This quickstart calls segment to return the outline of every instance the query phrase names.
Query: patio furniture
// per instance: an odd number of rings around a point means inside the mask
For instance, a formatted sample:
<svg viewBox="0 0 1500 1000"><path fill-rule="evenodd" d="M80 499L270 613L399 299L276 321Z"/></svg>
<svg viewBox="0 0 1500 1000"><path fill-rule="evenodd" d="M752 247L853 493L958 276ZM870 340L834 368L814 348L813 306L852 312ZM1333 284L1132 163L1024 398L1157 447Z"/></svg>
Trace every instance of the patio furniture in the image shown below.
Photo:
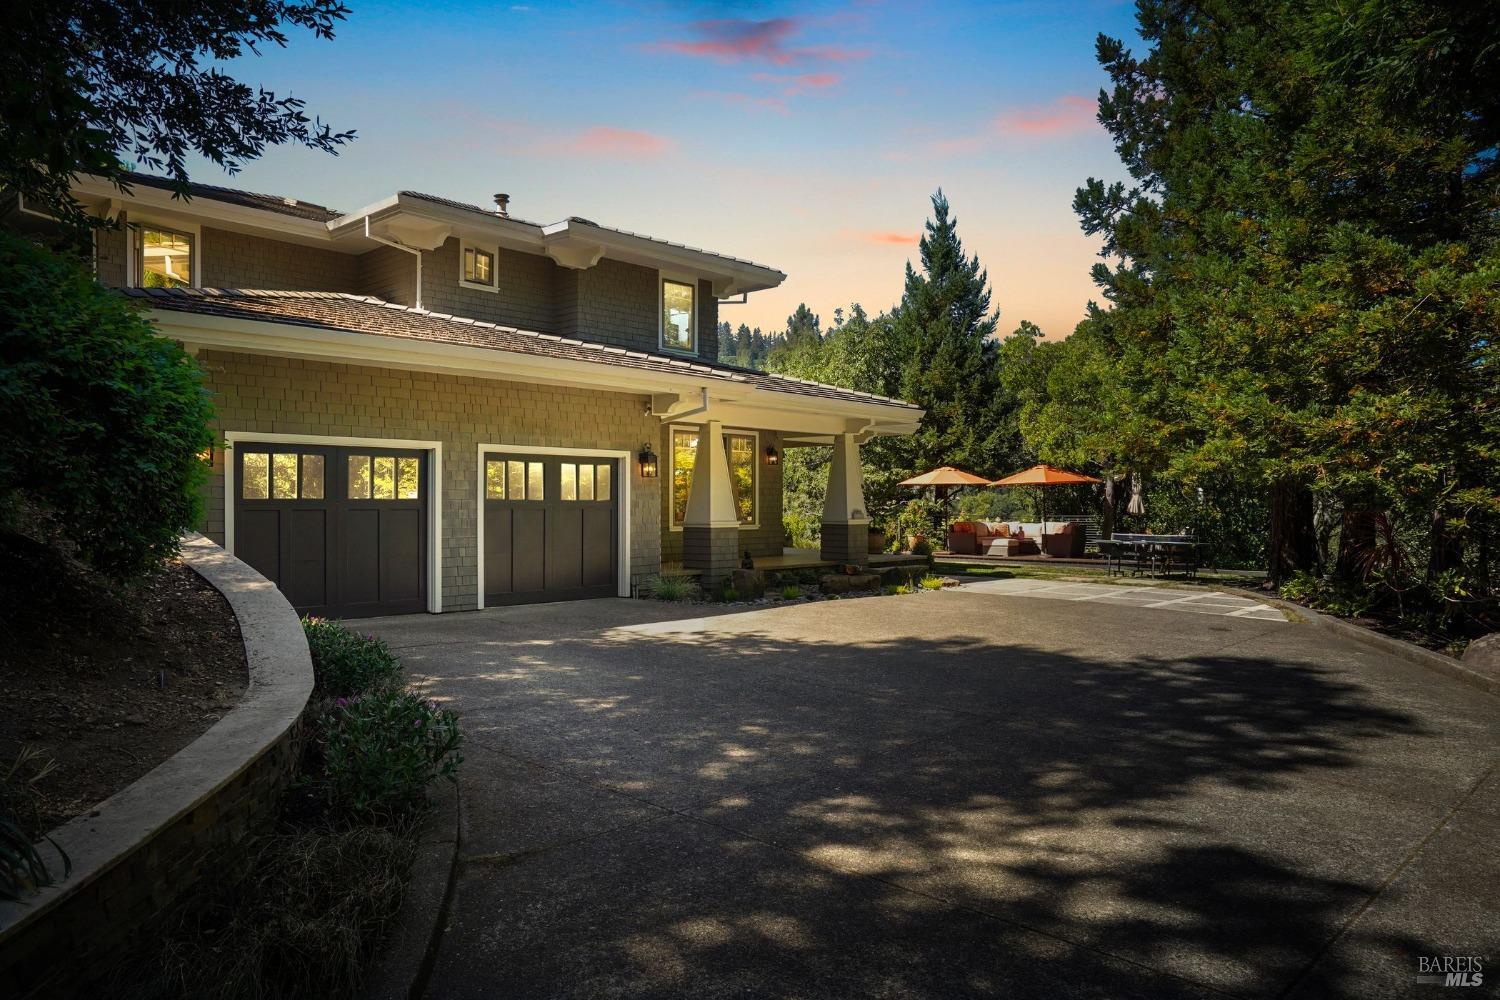
<svg viewBox="0 0 1500 1000"><path fill-rule="evenodd" d="M1188 577L1195 577L1199 566L1202 544L1190 535L1159 535L1124 533L1116 533L1111 539L1100 542L1102 552L1106 544L1119 547L1114 554L1122 573L1125 559L1133 555L1132 575L1170 575L1174 567Z"/></svg>
<svg viewBox="0 0 1500 1000"><path fill-rule="evenodd" d="M1081 558L1084 553L1085 535L1082 525L1072 522L1065 522L1060 525L1047 525L1055 530L1041 534L1041 552L1048 556L1062 558Z"/></svg>
<svg viewBox="0 0 1500 1000"><path fill-rule="evenodd" d="M1098 483L1102 481L1094 477L1058 469L1045 464L1038 464L1026 470L995 481L990 485L999 486L1036 486L1040 488L1039 495L1041 527L1037 535L1043 537L1042 556L1051 556L1060 554L1049 549L1045 542L1047 522L1045 508L1045 486ZM1077 536L1077 557L1083 554L1084 536L1081 531ZM1064 546L1062 542L1057 544L1072 555L1072 541Z"/></svg>

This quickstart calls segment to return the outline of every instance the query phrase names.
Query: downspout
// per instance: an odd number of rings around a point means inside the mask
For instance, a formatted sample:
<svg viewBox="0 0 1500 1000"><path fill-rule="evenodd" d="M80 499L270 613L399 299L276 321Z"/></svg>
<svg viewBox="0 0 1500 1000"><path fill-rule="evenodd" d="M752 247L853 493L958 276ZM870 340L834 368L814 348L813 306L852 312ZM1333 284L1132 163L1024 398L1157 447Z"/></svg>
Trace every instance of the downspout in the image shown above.
<svg viewBox="0 0 1500 1000"><path fill-rule="evenodd" d="M369 216L364 216L364 234L366 238L376 242L415 255L416 262L415 309L422 309L422 251L405 245L397 241L377 236L371 232Z"/></svg>

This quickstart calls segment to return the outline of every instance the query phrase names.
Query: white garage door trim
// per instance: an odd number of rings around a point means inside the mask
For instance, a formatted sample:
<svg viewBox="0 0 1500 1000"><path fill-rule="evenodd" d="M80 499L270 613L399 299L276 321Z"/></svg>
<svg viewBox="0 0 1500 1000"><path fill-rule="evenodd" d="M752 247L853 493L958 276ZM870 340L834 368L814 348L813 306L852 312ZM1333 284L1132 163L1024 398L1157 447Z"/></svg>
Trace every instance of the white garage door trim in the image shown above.
<svg viewBox="0 0 1500 1000"><path fill-rule="evenodd" d="M630 543L632 490L634 473L631 463L635 455L627 450L589 449L495 443L481 443L477 446L475 484L477 539L476 608L485 609L484 581L485 577L484 553L485 549L484 525L485 493L484 455L491 452L616 459L620 461L619 494L617 545L617 596L631 597Z"/></svg>
<svg viewBox="0 0 1500 1000"><path fill-rule="evenodd" d="M224 432L227 449L232 452L236 441L320 445L339 447L385 447L429 452L431 456L431 484L427 530L428 572L428 612L442 613L442 442L436 441L275 433L242 430ZM234 555L235 463L227 454L224 461L224 505L225 549Z"/></svg>

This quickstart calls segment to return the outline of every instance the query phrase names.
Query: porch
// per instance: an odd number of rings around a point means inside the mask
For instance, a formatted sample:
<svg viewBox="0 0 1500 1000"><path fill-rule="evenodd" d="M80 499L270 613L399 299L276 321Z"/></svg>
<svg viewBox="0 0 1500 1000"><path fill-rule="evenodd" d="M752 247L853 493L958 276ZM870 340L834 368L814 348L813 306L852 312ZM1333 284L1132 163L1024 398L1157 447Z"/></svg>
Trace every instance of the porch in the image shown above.
<svg viewBox="0 0 1500 1000"><path fill-rule="evenodd" d="M817 549L784 548L781 555L753 556L754 568L767 572L785 572L803 570L834 569L846 564L836 560L825 559ZM903 565L919 565L928 563L928 557L906 553L873 553L868 556L868 565L875 569ZM679 562L662 564L662 575L699 577L703 569L687 567Z"/></svg>

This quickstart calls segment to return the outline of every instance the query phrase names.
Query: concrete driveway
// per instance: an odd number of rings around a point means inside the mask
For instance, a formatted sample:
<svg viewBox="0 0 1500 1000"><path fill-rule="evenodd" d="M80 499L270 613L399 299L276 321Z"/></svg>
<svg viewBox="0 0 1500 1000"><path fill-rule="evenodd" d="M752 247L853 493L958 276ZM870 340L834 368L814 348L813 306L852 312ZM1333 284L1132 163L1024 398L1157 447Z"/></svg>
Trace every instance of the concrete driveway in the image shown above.
<svg viewBox="0 0 1500 1000"><path fill-rule="evenodd" d="M685 618L701 610L616 600L373 622L435 694L461 710L469 737L462 777L464 838L453 906L427 991L431 998L664 997L1346 997L1493 995L1500 972L1500 702L1438 674L1340 642L1314 625L1239 616L1152 612L1118 601L1069 601L976 589ZM1417 956L1478 956L1487 966L1482 989L1455 990L1419 983Z"/></svg>

